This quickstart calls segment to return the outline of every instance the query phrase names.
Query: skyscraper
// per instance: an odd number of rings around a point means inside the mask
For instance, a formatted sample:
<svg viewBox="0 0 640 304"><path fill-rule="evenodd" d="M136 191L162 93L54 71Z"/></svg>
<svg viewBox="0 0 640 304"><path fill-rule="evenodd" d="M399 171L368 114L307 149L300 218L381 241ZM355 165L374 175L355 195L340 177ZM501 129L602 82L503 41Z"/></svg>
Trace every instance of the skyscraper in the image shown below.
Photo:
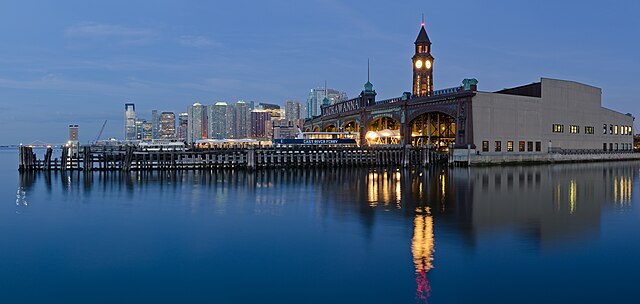
<svg viewBox="0 0 640 304"><path fill-rule="evenodd" d="M181 141L186 141L187 137L188 123L189 125L188 118L188 114L187 112L183 112L178 115L177 140Z"/></svg>
<svg viewBox="0 0 640 304"><path fill-rule="evenodd" d="M207 107L197 102L192 105L188 107L188 117L187 136L186 141L189 143L194 143L198 140L205 138L207 138L208 131L207 116Z"/></svg>
<svg viewBox="0 0 640 304"><path fill-rule="evenodd" d="M235 117L234 138L247 138L251 136L251 110L249 104L245 103L245 102L241 100L235 103Z"/></svg>
<svg viewBox="0 0 640 304"><path fill-rule="evenodd" d="M165 140L172 139L176 138L175 115L173 112L161 112L160 118L159 139L163 139Z"/></svg>
<svg viewBox="0 0 640 304"><path fill-rule="evenodd" d="M307 101L307 118L312 118L312 117L321 115L321 106L323 105L323 101L326 97L328 99L328 103L331 105L336 103L347 99L346 93L334 89L324 88L315 88L310 91Z"/></svg>
<svg viewBox="0 0 640 304"><path fill-rule="evenodd" d="M301 114L301 106L300 102L288 100L290 101L286 101L285 112L285 119L288 121L294 121L298 120L302 118Z"/></svg>
<svg viewBox="0 0 640 304"><path fill-rule="evenodd" d="M125 140L136 140L136 120L135 105L132 103L126 103L125 106L124 118Z"/></svg>
<svg viewBox="0 0 640 304"><path fill-rule="evenodd" d="M136 118L135 121L135 127L136 131L134 140L144 140L144 125L147 121L143 119L139 118ZM148 131L151 132L151 129Z"/></svg>
<svg viewBox="0 0 640 304"><path fill-rule="evenodd" d="M209 138L222 139L229 138L233 137L233 130L235 126L235 122L234 107L229 105L225 102L218 102L213 105L209 106L209 116L210 120L209 125Z"/></svg>
<svg viewBox="0 0 640 304"><path fill-rule="evenodd" d="M269 126L272 126L271 121L271 113L263 110L255 110L251 112L251 137L258 139L264 139L268 138L269 134L268 130Z"/></svg>
<svg viewBox="0 0 640 304"><path fill-rule="evenodd" d="M157 139L159 138L160 122L160 116L158 112L158 110L152 110L152 116L151 120L152 126L152 137L153 139Z"/></svg>
<svg viewBox="0 0 640 304"><path fill-rule="evenodd" d="M143 121L142 126L142 136L141 140L146 141L152 141L153 139L153 123L151 122Z"/></svg>

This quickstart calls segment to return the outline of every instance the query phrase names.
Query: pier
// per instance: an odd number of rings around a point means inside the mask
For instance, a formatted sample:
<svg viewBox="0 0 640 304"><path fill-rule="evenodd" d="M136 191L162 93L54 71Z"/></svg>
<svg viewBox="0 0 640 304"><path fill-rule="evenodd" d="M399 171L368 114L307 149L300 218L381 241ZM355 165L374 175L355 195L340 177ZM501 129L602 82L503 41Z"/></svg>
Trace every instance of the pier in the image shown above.
<svg viewBox="0 0 640 304"><path fill-rule="evenodd" d="M149 151L133 145L125 145L114 147L90 146L80 146L62 147L60 155L53 158L53 148L44 149L44 158L38 159L32 147L19 147L19 171L110 171L157 170L199 170L229 168L255 169L264 168L307 167L332 167L413 166L427 166L431 163L446 161L448 156L425 148L395 146L357 147L299 146L278 147L268 146L229 146L200 149L157 151Z"/></svg>

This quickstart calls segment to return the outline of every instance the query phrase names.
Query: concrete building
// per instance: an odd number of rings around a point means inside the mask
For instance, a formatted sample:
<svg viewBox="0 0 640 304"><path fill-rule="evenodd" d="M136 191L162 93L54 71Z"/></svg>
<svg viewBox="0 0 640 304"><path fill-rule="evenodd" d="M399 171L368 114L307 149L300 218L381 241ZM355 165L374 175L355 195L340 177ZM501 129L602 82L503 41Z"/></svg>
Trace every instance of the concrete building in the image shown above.
<svg viewBox="0 0 640 304"><path fill-rule="evenodd" d="M183 113L179 113L178 117L177 136L177 140L182 141L186 141L187 137L188 129L188 113L186 112L181 112Z"/></svg>
<svg viewBox="0 0 640 304"><path fill-rule="evenodd" d="M175 115L173 112L162 112L160 116L159 139L169 140L176 138Z"/></svg>
<svg viewBox="0 0 640 304"><path fill-rule="evenodd" d="M494 154L513 153L544 153L571 150L626 151L632 150L633 138L633 117L602 107L601 89L576 82L542 78L541 82L491 93L478 91L472 98L473 133L476 149L480 153Z"/></svg>
<svg viewBox="0 0 640 304"><path fill-rule="evenodd" d="M188 107L188 119L187 134L186 143L194 143L198 140L208 138L207 107L197 102L192 105Z"/></svg>
<svg viewBox="0 0 640 304"><path fill-rule="evenodd" d="M269 112L271 115L271 120L279 120L283 118L284 118L284 114L280 106L275 104L263 103L259 103L255 110Z"/></svg>
<svg viewBox="0 0 640 304"><path fill-rule="evenodd" d="M135 121L136 134L134 139L137 140L143 140L145 136L145 133L144 126L147 121L143 119L139 118L136 118Z"/></svg>
<svg viewBox="0 0 640 304"><path fill-rule="evenodd" d="M69 141L73 143L78 143L79 141L79 126L76 124L73 124L69 125Z"/></svg>
<svg viewBox="0 0 640 304"><path fill-rule="evenodd" d="M125 132L124 136L125 140L136 140L136 118L135 105L132 103L125 103L124 122L124 128Z"/></svg>

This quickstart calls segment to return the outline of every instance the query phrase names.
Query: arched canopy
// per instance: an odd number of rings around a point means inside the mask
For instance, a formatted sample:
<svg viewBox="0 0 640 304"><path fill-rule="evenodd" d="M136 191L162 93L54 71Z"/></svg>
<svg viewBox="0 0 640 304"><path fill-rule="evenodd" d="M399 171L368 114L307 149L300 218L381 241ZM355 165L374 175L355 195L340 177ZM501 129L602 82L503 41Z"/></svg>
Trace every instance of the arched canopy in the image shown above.
<svg viewBox="0 0 640 304"><path fill-rule="evenodd" d="M455 144L456 130L456 118L441 112L428 112L417 116L410 122L411 138L410 142L415 146L426 146L434 148L437 150L447 150L450 145Z"/></svg>

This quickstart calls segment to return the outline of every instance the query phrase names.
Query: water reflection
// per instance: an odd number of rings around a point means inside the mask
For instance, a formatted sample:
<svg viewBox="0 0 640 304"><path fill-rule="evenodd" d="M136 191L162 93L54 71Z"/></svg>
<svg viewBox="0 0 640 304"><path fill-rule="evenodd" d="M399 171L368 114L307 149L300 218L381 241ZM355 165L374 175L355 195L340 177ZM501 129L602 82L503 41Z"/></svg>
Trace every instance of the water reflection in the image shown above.
<svg viewBox="0 0 640 304"><path fill-rule="evenodd" d="M410 251L415 275L417 301L425 302L432 292L428 277L429 272L446 256L435 254L435 239L444 236L457 235L470 247L474 247L480 236L489 236L506 231L518 234L535 247L543 248L577 241L598 235L601 215L607 208L625 210L631 207L640 162L569 164L556 165L412 170L402 169L342 169L311 170L305 169L248 171L144 172L81 173L75 172L33 173L21 174L15 203L22 208L33 207L33 202L26 204L33 188L44 187L49 196L58 189L67 197L87 202L89 197L102 196L112 198L114 203L135 204L144 198L146 191L158 192L178 204L185 204L194 213L212 211L217 214L246 213L280 216L301 207L311 215L310 219L339 218L357 218L364 229L364 237L371 237L384 212L407 224L407 235L412 235L403 250Z"/></svg>

